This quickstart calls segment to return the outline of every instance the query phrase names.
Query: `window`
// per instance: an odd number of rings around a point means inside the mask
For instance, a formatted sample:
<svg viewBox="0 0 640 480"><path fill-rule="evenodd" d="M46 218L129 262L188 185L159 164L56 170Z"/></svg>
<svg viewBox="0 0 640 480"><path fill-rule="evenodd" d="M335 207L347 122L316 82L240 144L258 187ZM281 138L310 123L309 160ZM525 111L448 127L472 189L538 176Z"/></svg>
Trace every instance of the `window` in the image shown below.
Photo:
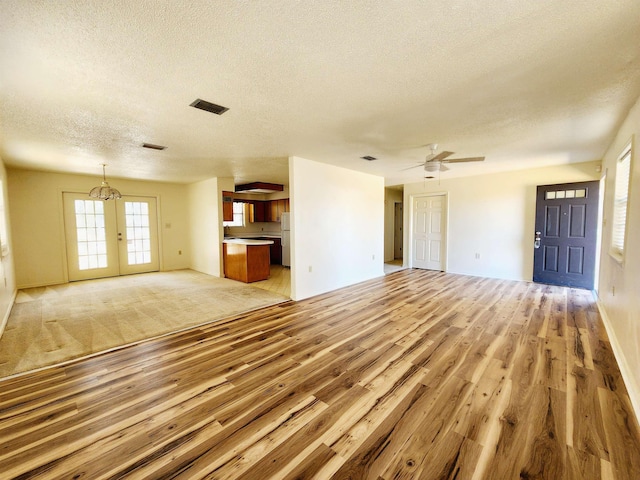
<svg viewBox="0 0 640 480"><path fill-rule="evenodd" d="M223 226L227 227L240 227L244 226L244 216L245 204L240 202L233 202L233 221L229 221L223 222Z"/></svg>
<svg viewBox="0 0 640 480"><path fill-rule="evenodd" d="M612 228L611 255L621 262L624 258L624 254L629 194L630 175L631 167L631 142L625 148L616 163L615 180L614 206Z"/></svg>

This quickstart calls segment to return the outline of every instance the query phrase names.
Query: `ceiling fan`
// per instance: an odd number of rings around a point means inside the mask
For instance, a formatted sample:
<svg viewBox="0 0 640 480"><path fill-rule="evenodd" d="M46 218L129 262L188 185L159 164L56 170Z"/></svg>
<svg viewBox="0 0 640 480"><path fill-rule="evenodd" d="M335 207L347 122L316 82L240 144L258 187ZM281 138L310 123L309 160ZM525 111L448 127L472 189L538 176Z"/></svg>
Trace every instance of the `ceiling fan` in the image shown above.
<svg viewBox="0 0 640 480"><path fill-rule="evenodd" d="M484 161L485 157L472 157L451 159L447 158L454 154L454 152L444 151L437 153L436 152L438 148L438 144L430 144L425 145L431 149L431 154L427 155L424 162L422 162L418 165L404 170L406 170L422 166L426 172L443 172L450 169L444 164L451 163L460 163Z"/></svg>

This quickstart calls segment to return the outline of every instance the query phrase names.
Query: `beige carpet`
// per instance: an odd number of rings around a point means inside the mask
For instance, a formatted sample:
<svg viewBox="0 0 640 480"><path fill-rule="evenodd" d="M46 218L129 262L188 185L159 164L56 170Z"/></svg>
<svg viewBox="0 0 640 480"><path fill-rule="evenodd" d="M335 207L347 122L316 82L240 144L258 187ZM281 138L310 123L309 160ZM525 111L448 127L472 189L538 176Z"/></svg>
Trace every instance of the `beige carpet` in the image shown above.
<svg viewBox="0 0 640 480"><path fill-rule="evenodd" d="M232 315L289 300L284 296L235 281L210 276L189 270L161 272L69 283L55 286L21 290L18 294L4 333L0 339L0 377L55 364L156 336L228 317Z"/></svg>

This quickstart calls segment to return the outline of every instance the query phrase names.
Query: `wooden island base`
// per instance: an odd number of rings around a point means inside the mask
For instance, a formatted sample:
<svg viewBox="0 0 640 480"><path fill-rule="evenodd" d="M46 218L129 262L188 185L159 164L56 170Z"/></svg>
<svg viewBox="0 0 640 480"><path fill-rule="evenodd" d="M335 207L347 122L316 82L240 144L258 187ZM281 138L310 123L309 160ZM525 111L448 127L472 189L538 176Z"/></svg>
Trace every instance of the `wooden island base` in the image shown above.
<svg viewBox="0 0 640 480"><path fill-rule="evenodd" d="M247 283L259 281L268 279L270 275L270 244L274 243L271 241L254 242L250 243L243 242L225 241L223 244L223 251L224 269L225 277Z"/></svg>

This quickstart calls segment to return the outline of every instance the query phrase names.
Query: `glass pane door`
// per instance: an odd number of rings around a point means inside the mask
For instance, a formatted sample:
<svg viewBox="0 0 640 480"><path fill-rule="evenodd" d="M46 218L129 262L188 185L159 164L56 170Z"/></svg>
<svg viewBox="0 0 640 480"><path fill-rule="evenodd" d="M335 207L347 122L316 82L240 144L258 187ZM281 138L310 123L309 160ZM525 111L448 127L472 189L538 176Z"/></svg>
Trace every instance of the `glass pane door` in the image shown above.
<svg viewBox="0 0 640 480"><path fill-rule="evenodd" d="M139 273L159 270L157 232L156 199L151 197L137 197L125 196L117 203L118 238L120 253L120 268L121 274Z"/></svg>
<svg viewBox="0 0 640 480"><path fill-rule="evenodd" d="M112 202L88 199L87 194L65 193L63 197L66 236L67 242L67 262L70 281L114 276L119 274L119 264L117 246L115 235L116 228L115 215L115 207Z"/></svg>
<svg viewBox="0 0 640 480"><path fill-rule="evenodd" d="M121 200L107 201L89 199L87 193L72 193L64 192L63 197L67 251L67 262L70 281L98 278L159 270L159 265L157 229L156 199L152 197L141 197L123 196Z"/></svg>

